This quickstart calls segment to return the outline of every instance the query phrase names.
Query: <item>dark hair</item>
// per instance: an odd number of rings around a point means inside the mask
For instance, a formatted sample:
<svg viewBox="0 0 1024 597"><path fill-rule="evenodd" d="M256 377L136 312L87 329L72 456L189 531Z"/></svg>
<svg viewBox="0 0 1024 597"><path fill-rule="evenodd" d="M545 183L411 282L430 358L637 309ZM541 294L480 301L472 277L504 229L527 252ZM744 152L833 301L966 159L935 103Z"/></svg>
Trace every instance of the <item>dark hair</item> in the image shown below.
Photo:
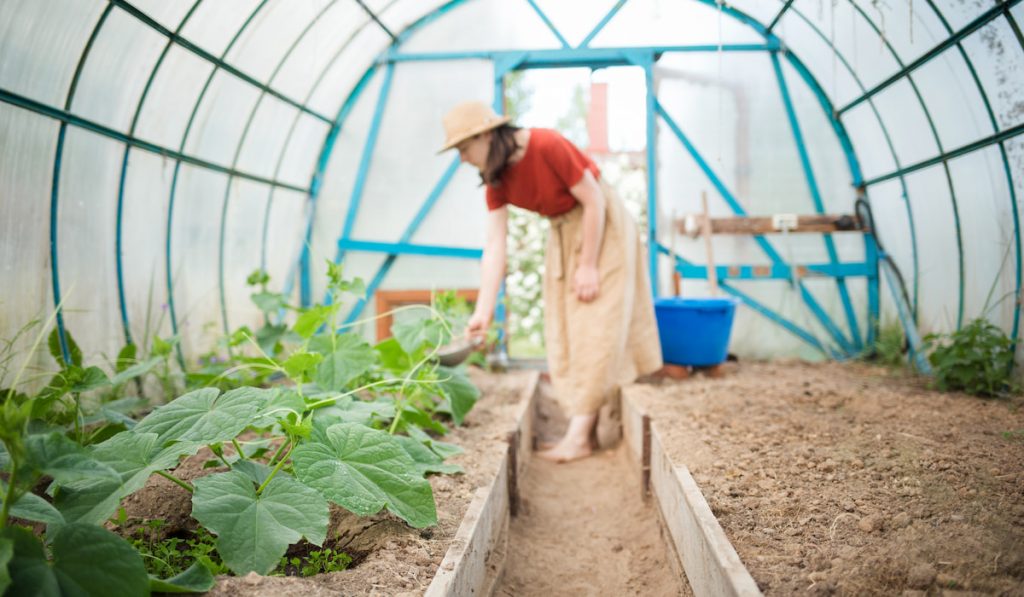
<svg viewBox="0 0 1024 597"><path fill-rule="evenodd" d="M483 184L498 187L501 183L501 178L508 165L509 159L520 148L515 139L515 133L521 128L510 124L505 124L493 130L487 160L484 170L480 173Z"/></svg>

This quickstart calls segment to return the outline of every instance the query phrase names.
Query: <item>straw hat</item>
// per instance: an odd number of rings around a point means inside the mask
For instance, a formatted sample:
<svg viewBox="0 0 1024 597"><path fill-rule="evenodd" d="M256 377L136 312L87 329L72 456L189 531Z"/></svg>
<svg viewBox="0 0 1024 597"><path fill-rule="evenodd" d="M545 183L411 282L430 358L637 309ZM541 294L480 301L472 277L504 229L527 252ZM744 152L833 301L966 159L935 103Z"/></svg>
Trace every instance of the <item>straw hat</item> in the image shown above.
<svg viewBox="0 0 1024 597"><path fill-rule="evenodd" d="M497 128L511 121L510 117L499 116L489 105L479 101L467 101L457 105L444 116L443 121L446 137L446 141L438 153L446 151L463 141L481 133Z"/></svg>

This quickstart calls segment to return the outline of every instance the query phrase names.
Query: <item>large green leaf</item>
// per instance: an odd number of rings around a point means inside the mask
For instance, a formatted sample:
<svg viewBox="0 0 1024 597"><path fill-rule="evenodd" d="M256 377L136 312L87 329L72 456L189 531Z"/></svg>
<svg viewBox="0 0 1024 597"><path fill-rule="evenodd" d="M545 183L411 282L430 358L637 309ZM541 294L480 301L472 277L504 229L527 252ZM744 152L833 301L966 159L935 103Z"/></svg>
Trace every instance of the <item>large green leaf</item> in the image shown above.
<svg viewBox="0 0 1024 597"><path fill-rule="evenodd" d="M366 372L376 362L376 356L371 346L364 339L352 333L338 335L332 351L317 367L316 374L314 380L322 389L330 391L343 391L349 382Z"/></svg>
<svg viewBox="0 0 1024 597"><path fill-rule="evenodd" d="M150 588L151 592L170 593L204 593L212 589L215 583L214 575L201 562L195 562L186 570L173 577L165 579L159 579L150 575Z"/></svg>
<svg viewBox="0 0 1024 597"><path fill-rule="evenodd" d="M196 480L193 498L193 516L208 529L218 535L217 549L226 564L239 576L254 571L264 575L275 567L290 545L304 537L313 544L320 545L325 539L329 517L327 501L311 488L305 486L286 474L279 472L258 496L252 479L242 472L231 471L207 476Z"/></svg>
<svg viewBox="0 0 1024 597"><path fill-rule="evenodd" d="M32 493L25 493L18 498L10 509L10 515L25 520L50 524L64 524L64 519L60 512L51 504L41 497ZM0 497L0 504L4 503L7 489L6 483L0 480L0 489L4 495Z"/></svg>
<svg viewBox="0 0 1024 597"><path fill-rule="evenodd" d="M145 375L158 365L163 362L164 359L160 357L155 357L144 361L138 362L132 365L118 371L116 375L111 380L111 384L117 386L122 384L132 379Z"/></svg>
<svg viewBox="0 0 1024 597"><path fill-rule="evenodd" d="M82 393L111 384L110 381L104 372L99 367L91 366L83 369L76 366L67 368L66 372L71 382L69 391L76 393Z"/></svg>
<svg viewBox="0 0 1024 597"><path fill-rule="evenodd" d="M456 425L461 425L467 413L472 409L479 397L479 391L464 373L456 369L444 367L438 367L438 373L440 377L439 386L442 392L449 401L452 417Z"/></svg>
<svg viewBox="0 0 1024 597"><path fill-rule="evenodd" d="M440 321L425 315L418 317L412 317L399 321L392 325L392 334L407 354L415 356L424 345L437 346L444 344L451 337Z"/></svg>
<svg viewBox="0 0 1024 597"><path fill-rule="evenodd" d="M378 352L381 367L382 367L394 373L403 373L411 369L413 364L408 354L402 347L396 338L392 337L384 341L377 344L374 349Z"/></svg>
<svg viewBox="0 0 1024 597"><path fill-rule="evenodd" d="M292 354L281 364L290 378L298 383L304 383L312 380L312 376L315 371L317 366L323 359L323 355L313 352L304 352L300 351Z"/></svg>
<svg viewBox="0 0 1024 597"><path fill-rule="evenodd" d="M8 570L8 565L13 557L14 551L14 542L11 538L5 537L0 537L0 595L3 595L11 583L11 576Z"/></svg>
<svg viewBox="0 0 1024 597"><path fill-rule="evenodd" d="M281 309L285 309L289 307L287 299L282 294L265 291L252 294L250 298L259 309L266 314L274 314Z"/></svg>
<svg viewBox="0 0 1024 597"><path fill-rule="evenodd" d="M268 324L260 328L256 333L255 338L260 348L264 353L275 354L278 352L277 347L278 343L288 334L288 327L284 324L272 325Z"/></svg>
<svg viewBox="0 0 1024 597"><path fill-rule="evenodd" d="M245 475L254 483L258 486L263 484L270 475L273 469L269 466L260 462L249 460L240 460L233 465L232 469Z"/></svg>
<svg viewBox="0 0 1024 597"><path fill-rule="evenodd" d="M116 471L118 478L92 478L64 484L56 495L54 503L67 521L101 524L115 513L122 499L142 488L153 473L175 467L182 456L197 452L201 444L192 442L180 442L164 447L155 433L122 432L91 448L92 457Z"/></svg>
<svg viewBox="0 0 1024 597"><path fill-rule="evenodd" d="M267 400L254 419L251 425L258 428L268 427L292 413L300 415L305 411L305 401L295 390L278 388L271 391Z"/></svg>
<svg viewBox="0 0 1024 597"><path fill-rule="evenodd" d="M118 479L118 474L107 465L97 461L83 448L59 432L53 432L48 434L30 435L25 442L27 458L29 467L51 477L60 484L69 483L84 479L103 478L114 480Z"/></svg>
<svg viewBox="0 0 1024 597"><path fill-rule="evenodd" d="M119 352L115 364L115 373L119 374L137 362L137 355L138 349L137 345L133 343L128 343Z"/></svg>
<svg viewBox="0 0 1024 597"><path fill-rule="evenodd" d="M52 565L47 559L42 545L30 531L17 527L10 527L0 532L0 537L12 540L15 549L10 563L11 583L8 593L12 595L67 596L149 596L149 580L141 557L127 541L99 526L82 524L73 524L62 528L53 538L51 546L53 559Z"/></svg>
<svg viewBox="0 0 1024 597"><path fill-rule="evenodd" d="M142 420L133 430L137 433L157 433L161 444L176 440L207 444L231 440L250 425L274 390L245 387L229 391L220 396L217 388L205 388L188 393L155 410Z"/></svg>
<svg viewBox="0 0 1024 597"><path fill-rule="evenodd" d="M316 305L306 310L299 315L293 327L294 332L304 339L308 339L322 326L328 323L332 314L338 310L338 304L330 305Z"/></svg>
<svg viewBox="0 0 1024 597"><path fill-rule="evenodd" d="M64 338L70 359L70 363L65 363L63 359L63 351L61 347L59 331L56 326L48 336L48 346L50 353L57 362L62 368L66 365L82 366L82 352L73 338L69 330L64 329Z"/></svg>
<svg viewBox="0 0 1024 597"><path fill-rule="evenodd" d="M399 425L403 430L413 425L423 428L429 429L441 435L445 435L448 431L443 424L432 418L431 414L418 407L411 404L405 404L401 411L401 420Z"/></svg>
<svg viewBox="0 0 1024 597"><path fill-rule="evenodd" d="M325 429L315 429L312 440L299 445L292 453L293 466L299 479L332 501L360 516L372 515L385 507L418 529L437 523L437 515L430 484L420 475L419 468L394 437L387 433L352 423L337 423Z"/></svg>
<svg viewBox="0 0 1024 597"><path fill-rule="evenodd" d="M452 456L465 452L460 446L435 439L419 428L414 426L409 426L407 429L409 436L422 442L444 460Z"/></svg>
<svg viewBox="0 0 1024 597"><path fill-rule="evenodd" d="M420 441L408 436L395 436L399 443L416 464L418 471L423 475L430 473L454 474L465 472L459 465L443 463L443 459Z"/></svg>
<svg viewBox="0 0 1024 597"><path fill-rule="evenodd" d="M334 419L330 424L337 422L349 422L372 426L376 422L390 421L395 415L394 401L385 397L381 397L372 402L361 400L348 395L336 401L334 405L317 410L314 414L315 418L333 417ZM330 425L323 425L324 429Z"/></svg>

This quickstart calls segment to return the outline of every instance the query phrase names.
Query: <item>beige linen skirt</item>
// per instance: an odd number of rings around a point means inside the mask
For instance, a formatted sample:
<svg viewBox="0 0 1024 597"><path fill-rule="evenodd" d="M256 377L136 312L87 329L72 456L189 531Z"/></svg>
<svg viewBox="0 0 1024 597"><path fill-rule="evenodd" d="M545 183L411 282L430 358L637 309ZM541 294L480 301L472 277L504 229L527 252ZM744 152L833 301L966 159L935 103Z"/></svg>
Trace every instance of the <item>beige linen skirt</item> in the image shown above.
<svg viewBox="0 0 1024 597"><path fill-rule="evenodd" d="M557 400L567 415L596 414L622 385L632 382L639 376L655 372L663 365L646 261L646 252L641 244L637 225L612 187L602 180L601 184L606 206L605 223L598 263L600 285L597 298L590 302L579 301L571 288L582 246L582 207L578 205L567 213L550 219L551 225L546 249L544 286L545 332L548 366Z"/></svg>

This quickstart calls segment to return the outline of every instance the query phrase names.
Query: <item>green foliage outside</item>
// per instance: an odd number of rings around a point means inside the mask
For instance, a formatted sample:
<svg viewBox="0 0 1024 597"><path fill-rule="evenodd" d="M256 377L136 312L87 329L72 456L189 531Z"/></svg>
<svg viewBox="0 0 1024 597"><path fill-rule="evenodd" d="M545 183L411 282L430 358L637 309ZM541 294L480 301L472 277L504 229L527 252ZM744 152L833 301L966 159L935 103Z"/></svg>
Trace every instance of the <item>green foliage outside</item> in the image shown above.
<svg viewBox="0 0 1024 597"><path fill-rule="evenodd" d="M364 517L386 509L416 528L437 524L437 515L427 474L462 472L443 460L462 450L438 439L448 431L447 420L459 426L479 395L463 371L440 366L433 355L451 338L452 322L435 307L403 307L409 316L392 326L393 337L374 345L337 323L343 295L362 296L362 281L344 279L340 266L328 263L329 301L306 308L293 307L282 295L268 291L268 278L260 271L250 277L254 302L265 313L265 325L254 331L244 327L230 334L221 345L227 352L184 377L193 389L136 420L134 414L149 407L143 398L119 398L125 385L167 366L176 340L153 338L147 358L138 360L134 346L121 350L110 377L99 367L86 365L73 337L50 334L47 343L60 369L40 392L24 392L24 365L44 340L40 330L20 368L14 368L10 340L0 358L3 379L14 379L9 389L0 389L0 494L0 592L65 591L70 582L94 594L142 594L148 591L201 592L212 587L214 573L272 573L291 546L303 540L320 547L326 540L330 502ZM106 522L124 523L120 502L143 487L152 475L161 475L192 494L192 515L201 526L195 537L178 540L143 535L127 540L103 528ZM302 574L336 570L348 565L347 556L323 547L297 563L287 558L286 570ZM218 470L190 483L173 475L178 463L205 447L213 453ZM441 296L436 306L466 318L465 306ZM13 523L17 520L41 523L47 528L42 538ZM31 323L22 333L50 328L51 321ZM47 491L53 501L36 494L43 479L52 481Z"/></svg>

